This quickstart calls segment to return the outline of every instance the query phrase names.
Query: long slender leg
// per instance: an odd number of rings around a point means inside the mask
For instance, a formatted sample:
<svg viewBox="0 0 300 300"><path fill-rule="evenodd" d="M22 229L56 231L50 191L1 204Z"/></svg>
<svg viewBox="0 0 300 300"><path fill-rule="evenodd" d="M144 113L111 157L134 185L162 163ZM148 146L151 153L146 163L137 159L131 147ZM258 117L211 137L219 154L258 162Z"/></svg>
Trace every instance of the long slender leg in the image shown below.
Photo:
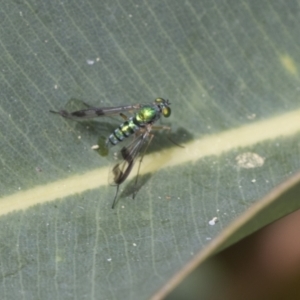
<svg viewBox="0 0 300 300"><path fill-rule="evenodd" d="M154 135L149 133L150 137L148 141L147 145L144 150L142 155L141 156L139 163L137 174L136 179L135 177L135 182L134 186L138 185L137 184L140 170L141 164L143 160L145 154L147 150L151 143L154 136ZM151 126L151 129L147 129L148 132L150 132L150 130L166 130L168 131L168 139L174 144L179 147L183 148L185 147L181 145L172 140L169 136L171 131L171 127L167 126ZM137 192L135 191L133 194L133 200L135 197Z"/></svg>
<svg viewBox="0 0 300 300"><path fill-rule="evenodd" d="M134 157L127 148L123 147L121 151L122 156L124 160L121 164L119 163L118 163L114 166L112 171L114 176L113 181L116 186L116 192L112 207L113 209L117 202L117 198L119 190L119 186L124 182L129 175L134 165Z"/></svg>
<svg viewBox="0 0 300 300"><path fill-rule="evenodd" d="M126 121L128 120L128 118L125 114L121 113L120 112L120 116Z"/></svg>
<svg viewBox="0 0 300 300"><path fill-rule="evenodd" d="M165 125L158 126L154 125L156 126L152 126L151 130L166 130L170 131L171 129L171 127L169 126L163 126Z"/></svg>
<svg viewBox="0 0 300 300"><path fill-rule="evenodd" d="M119 188L120 184L118 184L116 188L116 191L112 206L112 208L113 210L117 202L116 199L117 201L118 191L119 193Z"/></svg>
<svg viewBox="0 0 300 300"><path fill-rule="evenodd" d="M139 162L137 174L135 180L134 186L136 187L137 185L139 175L141 164L143 160L145 154L154 136L154 135L149 133L150 138L149 139L147 143L147 145L144 150L142 154ZM132 197L134 199L136 195L137 191L134 191Z"/></svg>

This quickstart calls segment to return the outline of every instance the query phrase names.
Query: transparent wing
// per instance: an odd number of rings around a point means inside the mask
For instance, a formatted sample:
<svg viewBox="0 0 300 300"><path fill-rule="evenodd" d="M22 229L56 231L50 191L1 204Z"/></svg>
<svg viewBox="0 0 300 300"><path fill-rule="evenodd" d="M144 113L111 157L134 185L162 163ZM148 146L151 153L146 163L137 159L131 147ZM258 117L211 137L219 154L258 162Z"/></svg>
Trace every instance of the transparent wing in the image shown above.
<svg viewBox="0 0 300 300"><path fill-rule="evenodd" d="M122 147L118 154L118 158L115 158L118 160L114 165L110 173L109 178L109 183L112 185L116 185L118 186L124 182L127 178L131 172L135 163L141 152L143 147L149 139L150 132L146 131L141 131L129 145Z"/></svg>
<svg viewBox="0 0 300 300"><path fill-rule="evenodd" d="M122 112L130 112L135 111L141 108L143 106L140 104L130 105L124 106L108 107L104 107L100 108L89 106L88 104L84 104L89 107L86 109L76 111L72 112L69 112L65 110L55 111L50 110L51 113L53 113L61 115L62 117L78 121L83 120L99 117L106 116L110 116L119 114Z"/></svg>

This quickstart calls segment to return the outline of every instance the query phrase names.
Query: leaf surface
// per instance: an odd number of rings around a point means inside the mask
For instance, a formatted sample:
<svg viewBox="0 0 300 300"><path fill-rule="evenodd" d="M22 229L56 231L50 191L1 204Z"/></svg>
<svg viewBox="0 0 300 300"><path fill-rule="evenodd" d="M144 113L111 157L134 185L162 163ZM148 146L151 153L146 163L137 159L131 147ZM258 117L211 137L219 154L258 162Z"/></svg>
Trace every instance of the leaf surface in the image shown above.
<svg viewBox="0 0 300 300"><path fill-rule="evenodd" d="M292 1L261 2L257 1L177 1L125 2L89 0L84 2L30 1L1 4L0 110L1 118L0 145L1 151L0 247L1 277L0 292L4 299L109 299L147 299L199 251L225 232L227 226L273 188L299 169L299 148L300 126L298 61L299 57L299 5ZM110 209L115 190L106 184L110 163L90 148L102 137L106 137L122 120L101 119L96 122L78 123L50 114L49 110L64 109L73 98L100 107L139 103L151 103L157 96L171 100L172 116L161 123L172 126L171 140L184 145L184 149L177 147L168 140L164 132L157 132L142 165L136 200L131 199L133 181L128 180L121 187L120 200L115 210ZM260 218L253 231L297 208L299 204L295 202L292 207L287 205L280 210L266 210L263 223ZM248 228L236 238L225 238L223 247L252 232ZM215 217L218 221L214 226L209 224Z"/></svg>

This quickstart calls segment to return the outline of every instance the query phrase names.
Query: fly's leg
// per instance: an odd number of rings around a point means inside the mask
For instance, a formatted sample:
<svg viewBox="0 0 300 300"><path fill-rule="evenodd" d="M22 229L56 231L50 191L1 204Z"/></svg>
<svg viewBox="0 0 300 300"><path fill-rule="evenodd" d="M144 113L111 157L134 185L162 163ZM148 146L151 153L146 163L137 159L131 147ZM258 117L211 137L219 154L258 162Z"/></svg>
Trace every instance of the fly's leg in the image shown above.
<svg viewBox="0 0 300 300"><path fill-rule="evenodd" d="M114 166L112 171L114 176L113 181L116 186L116 193L113 201L112 208L112 210L115 206L117 202L117 198L119 190L119 186L124 182L131 172L132 169L134 165L134 158L129 152L127 148L123 147L121 151L122 156L124 160L122 163L118 163ZM126 162L126 164L123 163Z"/></svg>
<svg viewBox="0 0 300 300"><path fill-rule="evenodd" d="M128 119L128 118L125 114L121 113L119 114L126 122Z"/></svg>
<svg viewBox="0 0 300 300"><path fill-rule="evenodd" d="M112 206L112 208L113 210L117 202L117 200L116 202L119 190L119 185L120 187L119 183L116 187L116 191Z"/></svg>
<svg viewBox="0 0 300 300"><path fill-rule="evenodd" d="M147 145L144 150L142 154L139 162L137 174L135 180L134 186L136 187L137 185L139 175L141 164L143 160L145 154L154 136L153 134L148 133L150 137L147 143ZM137 193L137 191L134 191L132 197L134 199Z"/></svg>
<svg viewBox="0 0 300 300"><path fill-rule="evenodd" d="M142 155L141 156L139 163L137 174L137 177L136 175L134 186L137 186L138 179L141 165L142 162L145 154L154 136L154 134L151 134L150 131L151 130L166 130L168 133L168 139L174 144L179 147L183 148L185 147L181 145L172 140L169 136L171 132L171 127L167 126L151 126L150 130L147 128L146 129L150 137L148 141L147 145L144 150ZM132 198L134 199L136 195L136 190L133 194Z"/></svg>

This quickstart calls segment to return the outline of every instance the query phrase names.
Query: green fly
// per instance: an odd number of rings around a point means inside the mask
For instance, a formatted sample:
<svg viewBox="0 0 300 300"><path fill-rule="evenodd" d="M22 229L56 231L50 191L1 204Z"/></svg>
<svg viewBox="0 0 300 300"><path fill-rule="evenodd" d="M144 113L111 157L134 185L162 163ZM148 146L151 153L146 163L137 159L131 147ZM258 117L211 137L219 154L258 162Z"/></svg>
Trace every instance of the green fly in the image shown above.
<svg viewBox="0 0 300 300"><path fill-rule="evenodd" d="M107 116L120 115L125 121L109 135L106 141L106 146L109 148L116 145L132 135L134 138L127 146L123 146L119 154L120 160L112 168L112 178L109 183L116 186L116 191L112 206L114 209L119 190L119 186L125 181L131 172L136 161L140 154L141 154L140 162L138 168L138 172L135 181L135 186L137 183L140 167L145 151L151 142L154 135L150 132L154 129L162 130L160 129L170 130L170 127L166 126L153 126L162 116L169 117L171 113L170 102L162 98L156 98L152 104L139 104L122 106L99 108L90 106L85 104L89 108L76 111L70 113L64 110L50 112L58 114L65 118L76 120L84 120L92 118ZM123 112L134 112L133 116L129 118ZM132 197L135 198L135 192Z"/></svg>

